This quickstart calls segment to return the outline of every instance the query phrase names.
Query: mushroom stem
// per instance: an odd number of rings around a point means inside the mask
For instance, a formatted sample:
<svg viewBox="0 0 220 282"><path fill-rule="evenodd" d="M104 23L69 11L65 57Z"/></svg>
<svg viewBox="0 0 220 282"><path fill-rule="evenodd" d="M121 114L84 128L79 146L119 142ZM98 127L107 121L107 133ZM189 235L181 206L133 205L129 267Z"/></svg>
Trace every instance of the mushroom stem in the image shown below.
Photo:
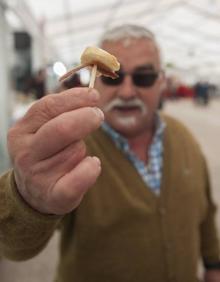
<svg viewBox="0 0 220 282"><path fill-rule="evenodd" d="M92 71L91 72L91 76L89 86L89 88L94 88L94 86L96 75L97 69L97 65L93 65Z"/></svg>
<svg viewBox="0 0 220 282"><path fill-rule="evenodd" d="M76 67L69 71L65 74L59 78L59 81L62 81L68 78L75 73L81 69L88 66L88 64L81 64L77 66Z"/></svg>

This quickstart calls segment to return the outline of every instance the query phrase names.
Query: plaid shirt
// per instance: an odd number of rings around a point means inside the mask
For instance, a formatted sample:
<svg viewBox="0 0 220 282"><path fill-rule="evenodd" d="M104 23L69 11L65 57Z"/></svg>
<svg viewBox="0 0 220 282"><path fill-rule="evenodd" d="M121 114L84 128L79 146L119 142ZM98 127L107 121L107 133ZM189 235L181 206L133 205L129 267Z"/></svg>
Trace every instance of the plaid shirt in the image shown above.
<svg viewBox="0 0 220 282"><path fill-rule="evenodd" d="M156 131L151 145L148 154L149 159L147 165L136 156L134 152L132 152L129 146L127 139L125 138L113 129L105 122L102 124L102 128L112 139L116 145L125 155L132 163L142 178L144 182L148 185L155 194L160 195L160 190L162 173L163 159L163 135L165 127L165 122L161 120L158 115L157 122Z"/></svg>

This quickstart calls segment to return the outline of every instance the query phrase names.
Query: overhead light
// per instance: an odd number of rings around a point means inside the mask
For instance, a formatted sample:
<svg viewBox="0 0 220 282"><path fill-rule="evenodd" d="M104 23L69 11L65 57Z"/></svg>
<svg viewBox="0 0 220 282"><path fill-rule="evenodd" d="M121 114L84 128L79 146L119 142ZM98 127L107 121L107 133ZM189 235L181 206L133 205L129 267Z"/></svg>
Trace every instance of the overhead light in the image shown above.
<svg viewBox="0 0 220 282"><path fill-rule="evenodd" d="M19 18L14 12L14 11L7 9L5 12L5 16L8 23L10 27L16 30L21 29L25 28L24 27L22 22Z"/></svg>
<svg viewBox="0 0 220 282"><path fill-rule="evenodd" d="M66 73L67 71L67 69L65 65L61 62L55 62L53 66L53 70L56 75L60 77Z"/></svg>
<svg viewBox="0 0 220 282"><path fill-rule="evenodd" d="M81 69L79 72L80 76L80 80L83 86L84 85L88 85L90 80L90 71L87 69Z"/></svg>

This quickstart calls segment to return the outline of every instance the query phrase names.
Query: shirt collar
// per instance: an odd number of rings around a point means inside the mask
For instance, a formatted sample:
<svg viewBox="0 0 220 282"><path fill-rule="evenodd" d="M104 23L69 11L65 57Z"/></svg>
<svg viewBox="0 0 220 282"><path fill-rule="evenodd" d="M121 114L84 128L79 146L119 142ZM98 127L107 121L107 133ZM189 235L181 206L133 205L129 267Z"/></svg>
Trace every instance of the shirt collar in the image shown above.
<svg viewBox="0 0 220 282"><path fill-rule="evenodd" d="M129 148L129 147L127 139L111 127L107 122L103 122L101 126L101 127L110 137L115 143L117 147L122 149L123 147L125 150L126 146L128 150ZM152 143L152 147L154 143L155 145L156 140L161 139L166 125L165 121L161 118L159 114L156 114L156 128L153 139Z"/></svg>

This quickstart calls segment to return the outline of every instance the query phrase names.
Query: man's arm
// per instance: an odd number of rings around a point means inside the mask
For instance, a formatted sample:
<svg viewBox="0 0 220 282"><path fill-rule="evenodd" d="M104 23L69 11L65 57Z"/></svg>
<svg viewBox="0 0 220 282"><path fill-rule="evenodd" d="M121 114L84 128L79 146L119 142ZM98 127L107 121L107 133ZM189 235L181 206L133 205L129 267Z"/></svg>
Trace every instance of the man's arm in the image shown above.
<svg viewBox="0 0 220 282"><path fill-rule="evenodd" d="M10 259L17 260L24 260L34 256L41 251L48 241L57 225L63 217L61 216L43 214L31 208L23 199L18 192L14 178L13 171L9 171L0 177L0 254Z"/></svg>
<svg viewBox="0 0 220 282"><path fill-rule="evenodd" d="M0 178L0 252L13 259L24 259L32 256L41 250L48 240L62 217L76 208L80 203L87 190L93 185L101 171L99 158L87 156L83 139L90 133L98 128L103 120L103 114L96 106L100 95L94 90L86 88L74 88L55 95L49 95L36 102L22 119L10 129L8 136L8 146L13 168L13 172L6 174Z"/></svg>
<svg viewBox="0 0 220 282"><path fill-rule="evenodd" d="M204 169L206 185L207 190L206 191L207 205L208 205L207 209L207 213L205 219L201 225L201 250L205 269L205 273L204 282L220 282L220 252L219 239L218 232L215 220L216 213L217 209L214 203L212 198L209 178L207 166L204 160Z"/></svg>

